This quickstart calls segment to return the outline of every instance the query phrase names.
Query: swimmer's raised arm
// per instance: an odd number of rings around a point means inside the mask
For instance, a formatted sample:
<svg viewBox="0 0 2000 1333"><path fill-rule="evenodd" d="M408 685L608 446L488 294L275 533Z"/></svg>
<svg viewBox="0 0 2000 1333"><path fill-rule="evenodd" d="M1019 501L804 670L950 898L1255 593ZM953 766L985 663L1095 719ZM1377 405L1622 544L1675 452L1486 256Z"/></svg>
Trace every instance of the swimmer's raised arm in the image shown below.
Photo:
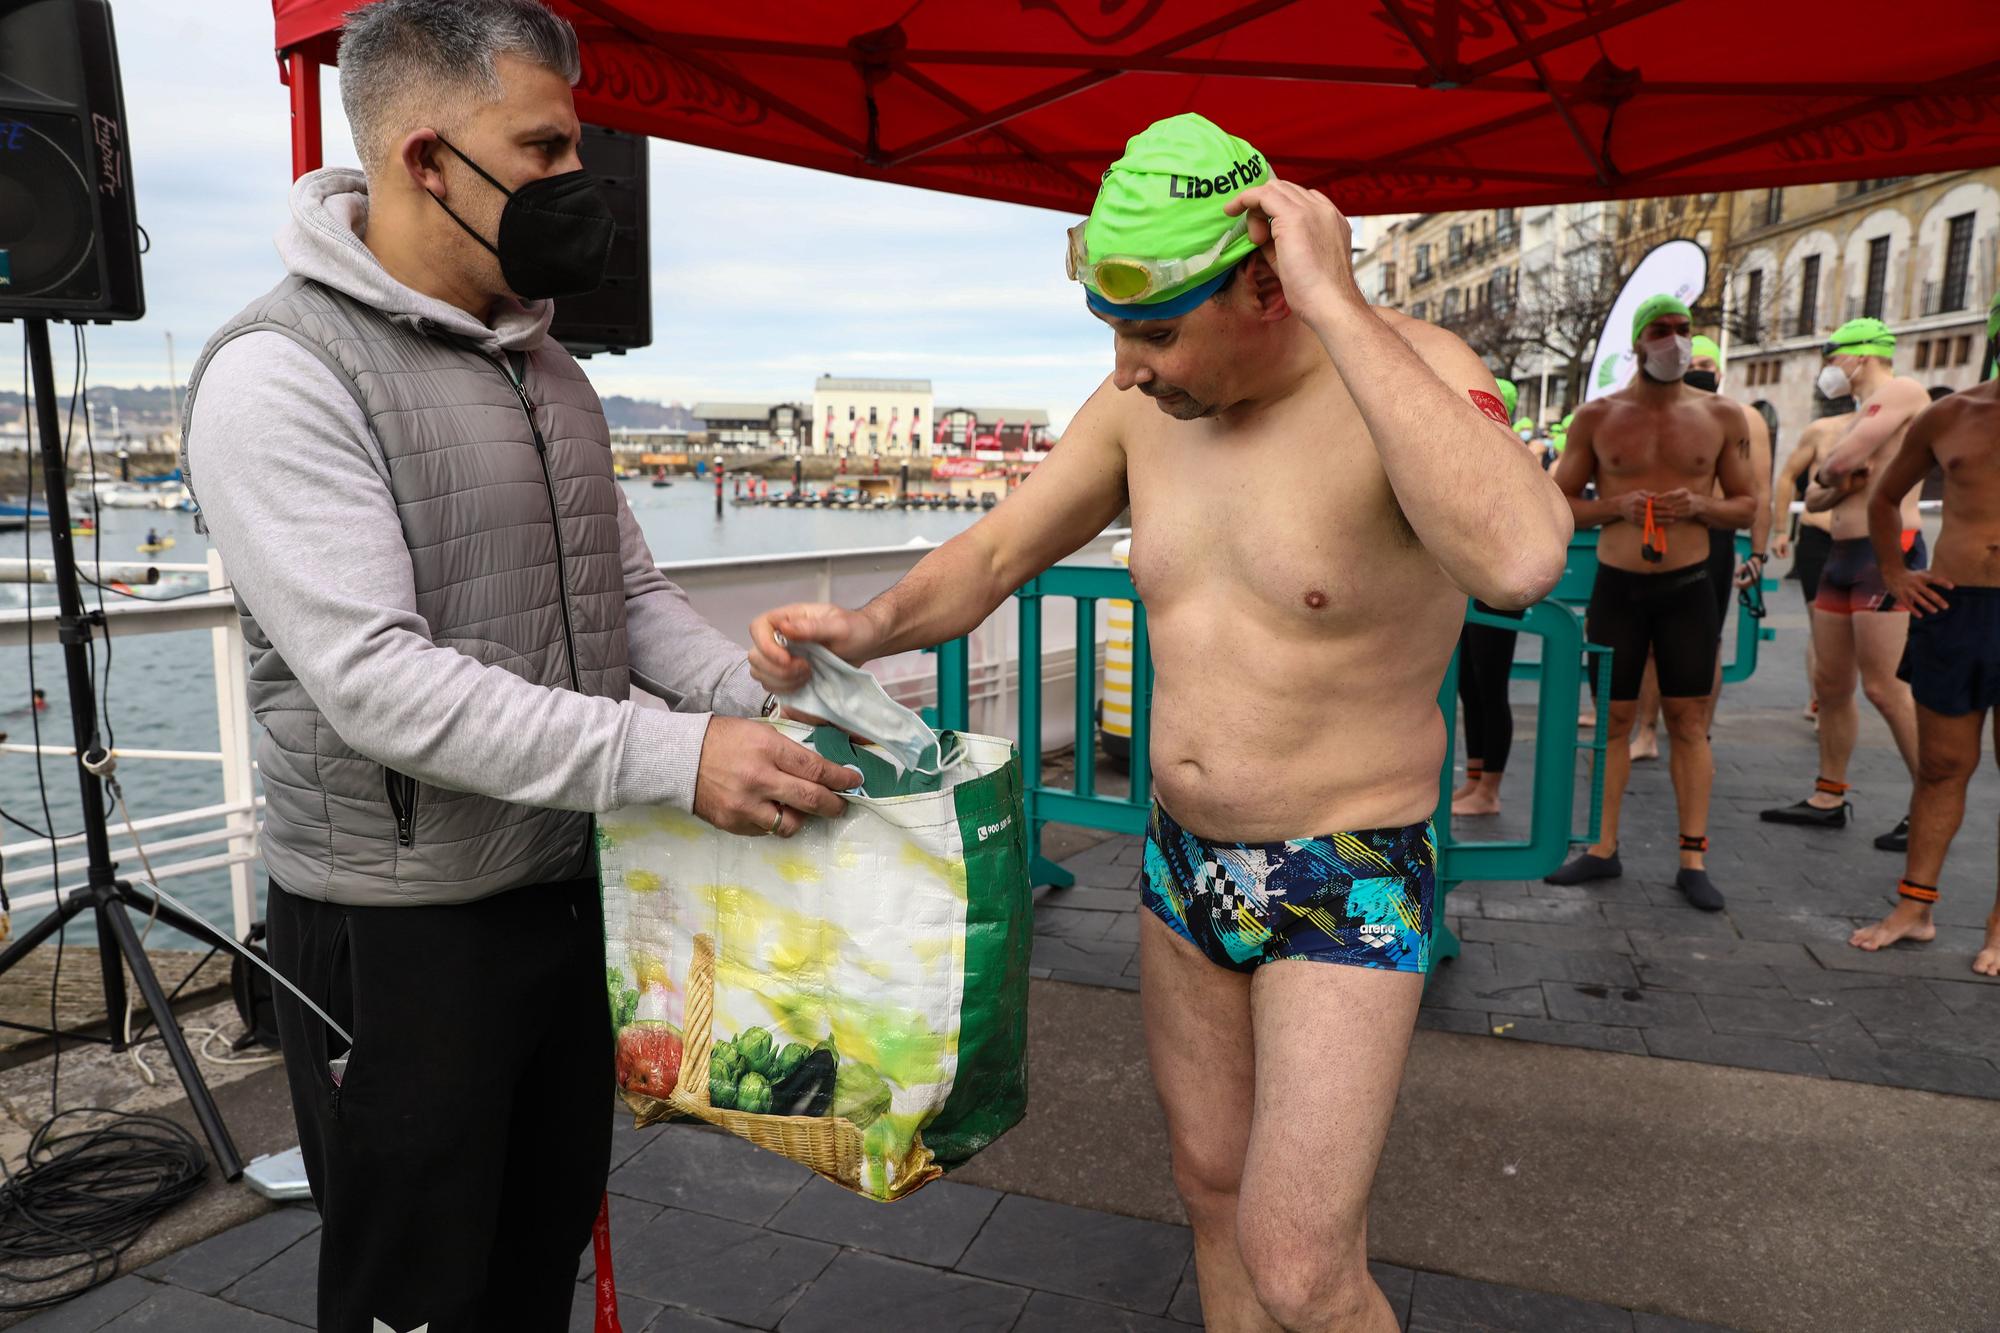
<svg viewBox="0 0 2000 1333"><path fill-rule="evenodd" d="M1352 275L1350 225L1326 196L1284 180L1242 191L1225 206L1230 215L1249 213L1251 239L1264 248L1283 285L1285 301L1323 343L1371 434L1398 505L1417 537L1459 589L1498 608L1515 609L1540 601L1564 573L1572 521L1561 496L1512 433L1489 370L1455 335L1409 320L1401 333L1369 306Z"/></svg>
<svg viewBox="0 0 2000 1333"><path fill-rule="evenodd" d="M761 614L750 626L752 675L767 689L782 694L802 686L810 672L804 659L780 648L773 635L822 644L839 656L856 663L957 638L978 626L1016 589L1101 533L1127 505L1124 450L1118 431L1115 389L1108 380L1081 408L1056 446L1009 498L976 523L929 554L893 586L857 611L826 604L795 604Z"/></svg>

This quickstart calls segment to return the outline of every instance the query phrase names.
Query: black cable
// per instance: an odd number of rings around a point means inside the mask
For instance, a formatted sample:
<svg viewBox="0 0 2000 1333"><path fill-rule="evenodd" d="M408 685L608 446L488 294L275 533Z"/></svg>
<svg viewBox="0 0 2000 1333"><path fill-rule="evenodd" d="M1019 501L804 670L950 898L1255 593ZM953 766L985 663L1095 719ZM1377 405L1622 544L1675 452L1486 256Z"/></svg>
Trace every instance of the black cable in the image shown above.
<svg viewBox="0 0 2000 1333"><path fill-rule="evenodd" d="M54 1115L34 1131L22 1171L9 1171L0 1189L0 1275L6 1290L0 1310L23 1311L50 1308L116 1277L120 1258L153 1221L201 1188L208 1160L199 1142L179 1125L160 1116L115 1114L81 1108ZM58 1126L68 1116L115 1115L113 1123L57 1133ZM22 1288L55 1288L38 1295L17 1295Z"/></svg>
<svg viewBox="0 0 2000 1333"><path fill-rule="evenodd" d="M98 611L100 624L104 630L104 672L100 685L101 703L97 714L104 733L103 745L108 750L115 750L115 727L111 720L110 685L113 660L113 643L104 614L102 555L103 526L96 511L98 473L88 396L89 390L89 359L83 324L79 321L72 324L78 367L78 378L85 401L84 435L89 466L93 552L93 564L97 578L84 580L98 589ZM92 674L96 674L95 664L96 636L91 636Z"/></svg>
<svg viewBox="0 0 2000 1333"><path fill-rule="evenodd" d="M180 593L153 596L137 592L127 587L121 587L113 583L101 583L79 572L79 579L106 592L140 601L159 603L210 595L216 593L233 591L233 585L224 585L214 588L199 588ZM107 651L107 665L110 658Z"/></svg>

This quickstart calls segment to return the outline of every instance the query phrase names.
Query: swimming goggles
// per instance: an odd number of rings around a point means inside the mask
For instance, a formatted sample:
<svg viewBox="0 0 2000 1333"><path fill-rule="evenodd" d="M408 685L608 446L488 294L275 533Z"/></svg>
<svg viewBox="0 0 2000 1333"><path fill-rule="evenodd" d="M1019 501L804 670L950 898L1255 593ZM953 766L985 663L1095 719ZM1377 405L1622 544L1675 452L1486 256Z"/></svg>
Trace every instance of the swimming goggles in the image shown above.
<svg viewBox="0 0 2000 1333"><path fill-rule="evenodd" d="M1236 240L1247 234L1248 221L1246 216L1237 218L1211 248L1199 255L1182 259L1161 260L1121 255L1105 256L1090 262L1085 237L1088 219L1069 228L1066 271L1069 280L1089 283L1108 300L1123 303L1137 302L1184 284L1214 265Z"/></svg>

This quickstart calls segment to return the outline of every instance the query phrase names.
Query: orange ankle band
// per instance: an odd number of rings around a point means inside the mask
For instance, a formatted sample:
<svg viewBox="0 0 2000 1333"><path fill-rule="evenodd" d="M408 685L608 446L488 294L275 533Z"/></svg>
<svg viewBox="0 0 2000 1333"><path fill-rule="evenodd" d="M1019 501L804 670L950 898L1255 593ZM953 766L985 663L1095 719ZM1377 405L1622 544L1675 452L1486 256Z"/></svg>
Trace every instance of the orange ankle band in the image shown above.
<svg viewBox="0 0 2000 1333"><path fill-rule="evenodd" d="M1686 852L1694 852L1705 853L1709 846L1709 839L1705 836L1695 837L1682 834L1680 838L1680 850Z"/></svg>
<svg viewBox="0 0 2000 1333"><path fill-rule="evenodd" d="M1819 793L1842 795L1850 791L1850 784L1843 782L1836 782L1822 777L1816 778L1815 789Z"/></svg>
<svg viewBox="0 0 2000 1333"><path fill-rule="evenodd" d="M1901 897L1925 903L1935 903L1939 897L1939 891L1935 886L1923 885L1904 879L1899 881L1898 893Z"/></svg>

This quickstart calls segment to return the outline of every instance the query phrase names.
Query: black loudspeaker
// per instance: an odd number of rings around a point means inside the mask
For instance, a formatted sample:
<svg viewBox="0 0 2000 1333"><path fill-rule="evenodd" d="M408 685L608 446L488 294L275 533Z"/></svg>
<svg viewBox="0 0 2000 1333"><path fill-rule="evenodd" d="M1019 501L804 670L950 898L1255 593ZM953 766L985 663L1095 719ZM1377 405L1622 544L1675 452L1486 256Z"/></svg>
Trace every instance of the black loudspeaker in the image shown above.
<svg viewBox="0 0 2000 1333"><path fill-rule="evenodd" d="M557 300L550 333L574 355L584 357L600 352L618 353L649 345L652 337L648 231L648 137L584 125L578 150L583 166L594 174L614 219L614 237L603 286L589 294Z"/></svg>
<svg viewBox="0 0 2000 1333"><path fill-rule="evenodd" d="M116 49L108 0L0 0L0 321L28 316L102 322L140 319L144 313L137 226Z"/></svg>

